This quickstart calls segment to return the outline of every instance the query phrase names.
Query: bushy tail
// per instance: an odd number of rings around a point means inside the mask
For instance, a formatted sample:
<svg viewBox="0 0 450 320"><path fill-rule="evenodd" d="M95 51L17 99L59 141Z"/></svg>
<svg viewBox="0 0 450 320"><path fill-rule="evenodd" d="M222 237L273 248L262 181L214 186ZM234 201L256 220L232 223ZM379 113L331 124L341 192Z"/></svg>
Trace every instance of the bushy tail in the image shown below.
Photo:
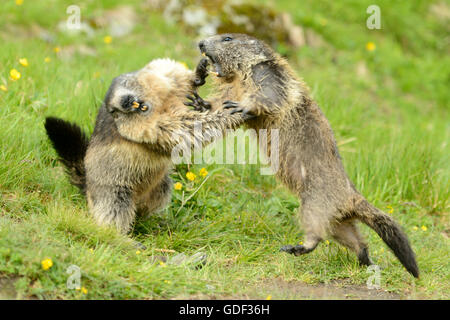
<svg viewBox="0 0 450 320"><path fill-rule="evenodd" d="M369 202L365 200L360 201L356 207L355 213L359 219L373 229L382 239L394 253L403 265L414 277L419 278L419 271L415 257L415 255L410 245L407 237L398 224L389 216L373 206Z"/></svg>
<svg viewBox="0 0 450 320"><path fill-rule="evenodd" d="M65 166L70 177L71 183L79 188L84 193L85 191L86 179L84 163L84 159L88 145L89 139L81 129L80 127L75 124L70 123L61 119L52 117L47 117L45 123L45 127L47 134L61 161Z"/></svg>

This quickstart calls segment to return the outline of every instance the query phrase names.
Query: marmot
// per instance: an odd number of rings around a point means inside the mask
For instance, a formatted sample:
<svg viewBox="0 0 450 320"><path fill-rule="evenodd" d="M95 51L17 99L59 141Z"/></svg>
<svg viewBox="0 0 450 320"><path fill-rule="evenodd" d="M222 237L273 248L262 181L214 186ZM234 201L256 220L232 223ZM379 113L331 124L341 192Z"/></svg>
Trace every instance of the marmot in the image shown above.
<svg viewBox="0 0 450 320"><path fill-rule="evenodd" d="M206 69L205 58L198 66L195 73L182 64L169 59L156 59L138 71L120 75L113 80L98 114L93 134L89 139L78 126L57 118L50 117L46 118L45 126L48 136L71 177L71 182L82 190L86 194L89 209L98 223L112 225L124 233L129 231L137 213L150 213L162 208L170 201L172 189L172 182L169 176L172 149L181 144L184 149L211 142L215 136L220 136L225 129L238 127L246 119L240 114L231 114L227 112L205 113L189 109L185 104L194 104L201 109L201 102L195 92L196 87L204 83ZM194 127L199 124L203 127L201 133L193 134ZM187 95L193 102L183 103Z"/></svg>
<svg viewBox="0 0 450 320"><path fill-rule="evenodd" d="M257 116L245 122L247 126L256 130L263 129L279 129L279 156L280 166L276 175L285 185L301 199L301 210L302 224L305 230L305 240L303 245L285 245L279 250L298 255L310 252L329 234L340 243L354 252L363 266L372 264L368 254L368 248L355 223L358 219L370 227L378 234L394 253L407 270L415 277L420 276L414 253L405 234L392 218L373 206L357 191L345 172L330 124L316 103L310 96L306 85L298 79L287 62L263 42L245 34L222 34L213 36L199 42L199 47L202 54L207 56L215 71L219 85L219 97L210 102L215 110L219 108L217 102L224 103L225 108L236 108L231 112L240 112ZM269 156L271 151L269 144L268 149Z"/></svg>

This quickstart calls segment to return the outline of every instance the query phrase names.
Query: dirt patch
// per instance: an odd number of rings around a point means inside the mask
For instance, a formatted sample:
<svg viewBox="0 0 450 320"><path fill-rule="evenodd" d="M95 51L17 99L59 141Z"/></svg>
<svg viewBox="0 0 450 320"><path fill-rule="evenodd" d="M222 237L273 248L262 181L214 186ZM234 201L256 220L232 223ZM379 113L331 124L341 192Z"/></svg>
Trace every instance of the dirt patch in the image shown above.
<svg viewBox="0 0 450 320"><path fill-rule="evenodd" d="M336 281L325 284L317 284L311 285L298 281L286 281L282 279L274 279L264 282L258 289L259 292L265 292L271 295L273 299L328 299L345 299L368 300L396 300L402 298L397 294L388 292L381 289L369 289L365 286L348 284L343 281Z"/></svg>
<svg viewBox="0 0 450 320"><path fill-rule="evenodd" d="M265 299L269 297L274 300L302 300L306 299L319 300L395 300L401 299L400 295L383 290L369 289L365 286L348 284L346 281L336 281L326 284L316 284L312 285L297 281L287 281L279 278L264 281L258 285L249 288L248 292L228 295L210 294L205 294L183 295L175 297L174 299L190 299L194 300L201 299L233 300L238 299Z"/></svg>
<svg viewBox="0 0 450 320"><path fill-rule="evenodd" d="M15 288L14 283L16 279L12 278L0 278L0 300L13 300L17 299L17 293Z"/></svg>

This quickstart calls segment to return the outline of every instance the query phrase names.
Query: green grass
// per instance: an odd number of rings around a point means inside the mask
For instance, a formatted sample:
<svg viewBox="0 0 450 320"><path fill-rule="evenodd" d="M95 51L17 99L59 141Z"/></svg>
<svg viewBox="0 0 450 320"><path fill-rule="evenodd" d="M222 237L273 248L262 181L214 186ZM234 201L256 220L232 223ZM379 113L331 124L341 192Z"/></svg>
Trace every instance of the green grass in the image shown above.
<svg viewBox="0 0 450 320"><path fill-rule="evenodd" d="M303 282L311 284L339 282L363 287L370 274L358 266L356 258L331 240L329 244L323 243L311 254L299 258L278 253L280 245L302 241L302 228L297 219L298 200L270 176L261 176L257 165L208 165L208 180L200 187L203 177L190 184L185 178L186 166L179 166L172 177L184 184L183 191L175 191L170 208L146 221L138 222L131 236L149 248L137 255L129 239L113 230L97 226L88 214L84 198L69 183L46 137L43 125L44 117L53 115L77 122L87 131L92 131L97 111L112 78L119 74L140 68L153 58L168 57L184 61L192 68L199 59L194 37L175 25L168 25L158 13L141 11L138 24L132 35L114 39L109 46L102 41L107 32L98 31L93 38L67 35L56 31L57 23L66 18L65 10L71 1L26 1L19 7L9 0L0 9L0 36L2 43L0 54L0 81L9 91L0 91L0 277L16 279L15 287L20 297L57 298L98 298L102 299L204 297L296 298L290 293L265 286L272 279ZM381 209L393 208L393 216L404 228L417 255L422 277L417 281L410 276L374 232L363 226L373 260L382 267L381 288L411 298L449 298L449 162L449 88L450 61L446 39L446 24L429 12L430 1L378 1L382 14L382 30L369 30L365 28L366 10L371 1L276 1L276 9L291 11L295 22L311 28L325 39L326 45L318 48L305 47L293 51L289 59L297 72L307 83L333 127L348 174L362 193ZM208 263L202 268L154 264L149 257L162 254L158 249L168 249L189 254L200 251L208 253ZM119 5L120 1L78 1L82 8L82 20ZM82 269L82 284L89 293L68 289L66 269L74 263ZM46 42L26 31L34 30L37 24L53 33L53 42ZM70 49L82 44L95 48L97 55L66 54ZM23 75L17 82L9 81L9 72L14 67ZM50 257L55 265L47 271L42 270L41 261ZM369 40L376 44L376 51L368 52L364 47ZM17 61L24 56L29 60L29 67L22 67ZM196 190L196 194L181 208L182 201ZM357 65L366 69L365 75L357 76ZM197 175L202 165L190 167ZM52 50L56 46L62 49L58 55ZM138 9L140 1L129 1Z"/></svg>

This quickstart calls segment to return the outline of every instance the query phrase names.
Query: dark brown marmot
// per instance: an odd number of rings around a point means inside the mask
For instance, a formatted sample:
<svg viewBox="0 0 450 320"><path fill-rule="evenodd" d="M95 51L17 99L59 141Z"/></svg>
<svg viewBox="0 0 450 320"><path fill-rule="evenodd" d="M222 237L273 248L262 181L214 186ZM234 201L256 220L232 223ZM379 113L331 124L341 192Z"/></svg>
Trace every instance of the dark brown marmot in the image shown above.
<svg viewBox="0 0 450 320"><path fill-rule="evenodd" d="M301 199L301 219L306 235L303 245L290 245L282 247L282 251L298 255L310 252L328 235L357 254L360 264L371 265L367 245L357 229L356 221L360 220L374 230L392 250L403 265L415 277L420 276L414 253L405 234L393 218L373 206L357 191L345 172L330 125L317 104L312 100L304 83L298 79L286 61L276 53L264 42L244 34L223 34L210 37L198 43L201 52L209 58L219 83L218 97L210 101L214 109L220 109L225 100L225 108L234 108L233 112L240 112L257 116L245 122L247 126L256 130L263 129L279 129L279 150L272 150L268 146L268 153L279 151L280 166L276 173L277 177L293 192Z"/></svg>

